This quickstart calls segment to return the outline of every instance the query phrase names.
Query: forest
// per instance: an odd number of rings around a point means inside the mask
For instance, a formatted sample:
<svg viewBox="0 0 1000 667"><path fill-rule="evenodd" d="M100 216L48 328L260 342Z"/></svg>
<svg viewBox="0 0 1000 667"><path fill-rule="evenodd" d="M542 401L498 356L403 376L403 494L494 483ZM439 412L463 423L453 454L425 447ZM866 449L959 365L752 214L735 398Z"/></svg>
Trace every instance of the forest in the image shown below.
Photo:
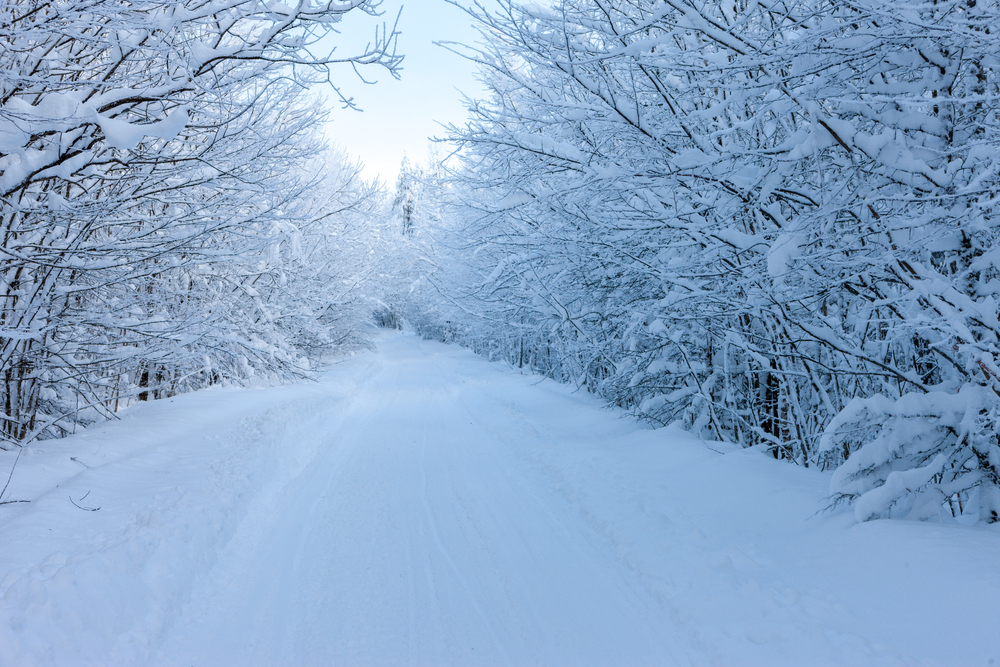
<svg viewBox="0 0 1000 667"><path fill-rule="evenodd" d="M306 379L331 354L367 345L366 325L400 326L588 391L654 425L678 424L703 440L735 443L801 466L833 471L830 503L850 505L858 519L952 517L992 523L1000 520L1000 117L1000 7L996 0L585 0L464 6L483 36L477 45L448 47L476 62L488 95L467 99L468 122L449 127L436 161L403 167L393 190L363 179L351 157L324 149L319 127L326 113L309 90L368 67L399 73L395 26L376 28L366 49L346 55L323 46L345 16L378 12L371 0L285 4L240 0L6 0L0 3L0 299L0 447L64 436L133 404L214 385Z"/></svg>

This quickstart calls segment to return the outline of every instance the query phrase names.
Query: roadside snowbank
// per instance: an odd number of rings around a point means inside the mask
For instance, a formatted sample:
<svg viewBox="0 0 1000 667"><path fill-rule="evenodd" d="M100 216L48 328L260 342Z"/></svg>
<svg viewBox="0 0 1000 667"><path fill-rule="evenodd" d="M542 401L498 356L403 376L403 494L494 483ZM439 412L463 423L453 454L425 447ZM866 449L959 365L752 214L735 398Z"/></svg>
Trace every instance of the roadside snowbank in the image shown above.
<svg viewBox="0 0 1000 667"><path fill-rule="evenodd" d="M586 522L638 582L661 604L689 647L684 664L775 666L830 665L923 665L954 666L1000 664L1000 610L1000 527L880 520L858 524L849 508L828 512L830 475L778 461L758 451L699 441L678 428L647 429L566 386L505 370L492 374L480 385L506 409L489 417L493 433L506 433L508 442Z"/></svg>

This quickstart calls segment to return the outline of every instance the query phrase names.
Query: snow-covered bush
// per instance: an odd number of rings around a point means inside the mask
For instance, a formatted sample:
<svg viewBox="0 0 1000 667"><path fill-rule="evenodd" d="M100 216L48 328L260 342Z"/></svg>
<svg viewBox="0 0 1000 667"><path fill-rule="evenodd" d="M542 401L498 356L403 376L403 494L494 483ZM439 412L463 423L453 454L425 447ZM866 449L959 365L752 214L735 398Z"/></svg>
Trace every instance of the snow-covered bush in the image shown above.
<svg viewBox="0 0 1000 667"><path fill-rule="evenodd" d="M862 445L835 471L832 486L836 502L852 502L857 520L896 517L925 518L939 517L946 508L953 515L994 522L1000 520L1000 486L995 472L999 466L996 398L988 388L967 385L955 393L940 391L909 393L894 401L881 396L853 400L831 423L823 439L822 450L838 456L853 449L856 442Z"/></svg>

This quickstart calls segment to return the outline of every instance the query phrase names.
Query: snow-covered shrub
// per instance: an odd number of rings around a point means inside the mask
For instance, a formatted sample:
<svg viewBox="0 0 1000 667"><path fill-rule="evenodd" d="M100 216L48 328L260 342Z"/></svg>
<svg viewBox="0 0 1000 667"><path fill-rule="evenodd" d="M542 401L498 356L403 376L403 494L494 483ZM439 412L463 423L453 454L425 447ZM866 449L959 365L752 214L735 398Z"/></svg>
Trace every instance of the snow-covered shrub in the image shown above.
<svg viewBox="0 0 1000 667"><path fill-rule="evenodd" d="M894 401L881 396L854 399L829 425L821 446L821 452L839 457L861 445L834 473L832 488L836 502L853 502L856 517L861 521L877 518L904 517L921 519L941 516L946 507L952 515L995 522L1000 519L1000 485L996 472L1000 467L1000 435L997 424L997 397L989 388L966 385L957 392L909 393Z"/></svg>

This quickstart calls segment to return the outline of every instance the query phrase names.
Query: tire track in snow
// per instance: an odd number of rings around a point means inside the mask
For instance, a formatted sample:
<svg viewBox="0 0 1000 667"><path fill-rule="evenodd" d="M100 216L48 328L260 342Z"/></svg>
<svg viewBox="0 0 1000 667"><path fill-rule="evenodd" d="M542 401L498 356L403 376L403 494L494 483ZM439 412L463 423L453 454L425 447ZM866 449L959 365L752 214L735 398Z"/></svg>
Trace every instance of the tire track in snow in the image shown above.
<svg viewBox="0 0 1000 667"><path fill-rule="evenodd" d="M421 448L419 461L421 493L420 498L435 546L438 552L444 559L452 573L459 582L468 601L475 610L482 624L488 631L494 646L502 655L504 664L509 665L513 664L504 644L497 635L489 618L463 574L456 564L449 550L442 539L433 510L428 499L426 465L427 435L426 424L424 424L421 434Z"/></svg>

